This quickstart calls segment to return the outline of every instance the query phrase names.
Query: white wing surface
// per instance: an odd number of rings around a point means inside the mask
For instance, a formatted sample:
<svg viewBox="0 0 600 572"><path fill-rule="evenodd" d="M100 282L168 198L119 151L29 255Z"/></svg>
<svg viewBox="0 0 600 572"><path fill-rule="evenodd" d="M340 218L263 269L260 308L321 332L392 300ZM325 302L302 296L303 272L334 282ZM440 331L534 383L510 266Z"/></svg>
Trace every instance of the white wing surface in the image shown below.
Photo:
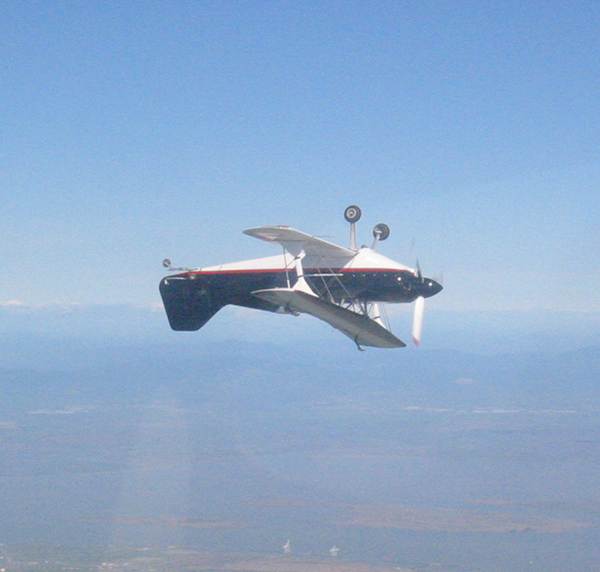
<svg viewBox="0 0 600 572"><path fill-rule="evenodd" d="M388 330L367 316L357 313L304 292L285 288L272 289L255 291L253 295L277 305L282 306L288 310L311 315L324 321L340 331L360 345L384 348L404 347L406 345Z"/></svg>
<svg viewBox="0 0 600 572"><path fill-rule="evenodd" d="M268 242L280 244L286 250L295 257L304 252L306 257L303 261L303 265L308 268L341 268L357 255L355 251L342 247L321 239L285 226L264 226L245 230L244 233Z"/></svg>

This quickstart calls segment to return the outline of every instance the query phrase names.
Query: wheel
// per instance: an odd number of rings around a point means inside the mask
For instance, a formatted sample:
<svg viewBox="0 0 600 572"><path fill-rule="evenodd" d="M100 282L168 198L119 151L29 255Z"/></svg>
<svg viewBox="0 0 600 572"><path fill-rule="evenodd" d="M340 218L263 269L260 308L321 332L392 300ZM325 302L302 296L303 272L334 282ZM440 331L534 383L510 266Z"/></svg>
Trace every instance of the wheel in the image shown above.
<svg viewBox="0 0 600 572"><path fill-rule="evenodd" d="M353 205L346 208L344 214L345 219L350 223L354 223L358 221L361 217L361 209L357 206Z"/></svg>
<svg viewBox="0 0 600 572"><path fill-rule="evenodd" d="M390 233L390 229L389 229L388 225L387 225L383 223L380 223L374 227L373 232L374 237L380 236L379 237L379 241L381 241L385 240L389 237Z"/></svg>

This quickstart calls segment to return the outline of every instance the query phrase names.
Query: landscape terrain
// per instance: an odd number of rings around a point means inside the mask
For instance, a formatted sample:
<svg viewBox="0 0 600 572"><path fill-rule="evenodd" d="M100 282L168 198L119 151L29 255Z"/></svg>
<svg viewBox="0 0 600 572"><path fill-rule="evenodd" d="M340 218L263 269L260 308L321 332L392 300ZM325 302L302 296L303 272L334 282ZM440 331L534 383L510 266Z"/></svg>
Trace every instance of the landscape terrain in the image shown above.
<svg viewBox="0 0 600 572"><path fill-rule="evenodd" d="M20 339L4 334L0 355L0 518L1 567L7 570L203 570L269 572L338 572L438 570L442 572L600 570L600 396L598 391L600 346L559 351L486 354L447 349L360 352L337 335L328 343L269 342L215 341L191 337L156 340L71 338L29 335Z"/></svg>

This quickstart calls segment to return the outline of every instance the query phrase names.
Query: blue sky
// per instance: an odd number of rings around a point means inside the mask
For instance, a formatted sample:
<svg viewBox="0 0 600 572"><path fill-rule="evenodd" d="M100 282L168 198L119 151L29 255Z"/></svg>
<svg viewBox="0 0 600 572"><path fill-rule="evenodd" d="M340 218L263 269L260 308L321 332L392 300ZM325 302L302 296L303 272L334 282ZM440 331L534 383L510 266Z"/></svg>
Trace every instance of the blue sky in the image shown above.
<svg viewBox="0 0 600 572"><path fill-rule="evenodd" d="M379 250L392 258L412 265L417 254L427 275L444 274L445 290L429 306L447 310L600 312L599 228L600 186L600 8L595 2L254 2L32 2L24 0L0 6L0 175L3 272L0 277L0 304L131 304L156 307L162 259L169 256L175 264L198 266L275 254L274 248L241 234L242 229L263 224L286 224L346 245L349 236L342 209L353 202L364 209L358 238L370 242L372 225L386 221L393 233Z"/></svg>

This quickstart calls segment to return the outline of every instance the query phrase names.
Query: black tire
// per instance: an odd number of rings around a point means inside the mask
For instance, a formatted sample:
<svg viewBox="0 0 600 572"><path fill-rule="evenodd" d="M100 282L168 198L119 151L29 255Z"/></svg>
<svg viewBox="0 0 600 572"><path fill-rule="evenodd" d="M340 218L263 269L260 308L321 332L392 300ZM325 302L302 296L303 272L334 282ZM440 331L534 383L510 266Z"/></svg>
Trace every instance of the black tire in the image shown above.
<svg viewBox="0 0 600 572"><path fill-rule="evenodd" d="M374 237L377 237L379 234L379 241L381 241L385 240L389 237L390 233L390 229L389 229L388 225L387 225L383 223L379 223L374 227L373 232Z"/></svg>
<svg viewBox="0 0 600 572"><path fill-rule="evenodd" d="M361 209L355 205L351 205L345 209L344 216L347 221L351 223L357 222L361 217Z"/></svg>

